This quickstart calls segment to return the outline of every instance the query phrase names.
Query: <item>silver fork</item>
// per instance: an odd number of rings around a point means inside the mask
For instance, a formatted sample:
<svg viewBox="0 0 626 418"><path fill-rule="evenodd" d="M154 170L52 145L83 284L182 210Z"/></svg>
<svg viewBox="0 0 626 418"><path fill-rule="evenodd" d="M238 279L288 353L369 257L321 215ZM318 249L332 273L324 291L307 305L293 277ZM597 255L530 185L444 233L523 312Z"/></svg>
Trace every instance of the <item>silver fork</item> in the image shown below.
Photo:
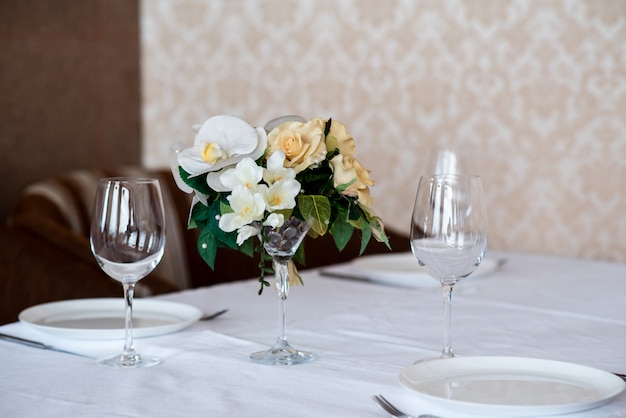
<svg viewBox="0 0 626 418"><path fill-rule="evenodd" d="M372 397L375 402L386 412L392 416L399 418L442 418L437 416L433 415L424 414L415 416L406 414L398 409L385 398L381 395L373 395Z"/></svg>
<svg viewBox="0 0 626 418"><path fill-rule="evenodd" d="M214 319L220 316L228 311L228 309L223 309L211 314L206 314L200 318L200 320L205 321Z"/></svg>

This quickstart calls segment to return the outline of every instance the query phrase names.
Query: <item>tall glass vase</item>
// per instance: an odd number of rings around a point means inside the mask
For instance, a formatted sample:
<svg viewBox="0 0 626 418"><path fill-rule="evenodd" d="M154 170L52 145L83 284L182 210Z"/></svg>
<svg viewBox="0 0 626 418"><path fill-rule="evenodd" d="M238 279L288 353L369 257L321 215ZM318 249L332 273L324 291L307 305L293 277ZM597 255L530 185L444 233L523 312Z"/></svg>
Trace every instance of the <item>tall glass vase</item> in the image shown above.
<svg viewBox="0 0 626 418"><path fill-rule="evenodd" d="M297 250L310 228L309 224L295 217L291 217L279 228L264 227L262 240L265 251L271 256L273 261L279 300L279 324L280 334L275 344L267 350L253 353L249 356L252 361L263 364L276 365L294 365L312 361L317 358L315 354L297 349L291 346L287 339L285 330L286 326L286 316L285 311L287 298L289 291L289 273L288 264Z"/></svg>

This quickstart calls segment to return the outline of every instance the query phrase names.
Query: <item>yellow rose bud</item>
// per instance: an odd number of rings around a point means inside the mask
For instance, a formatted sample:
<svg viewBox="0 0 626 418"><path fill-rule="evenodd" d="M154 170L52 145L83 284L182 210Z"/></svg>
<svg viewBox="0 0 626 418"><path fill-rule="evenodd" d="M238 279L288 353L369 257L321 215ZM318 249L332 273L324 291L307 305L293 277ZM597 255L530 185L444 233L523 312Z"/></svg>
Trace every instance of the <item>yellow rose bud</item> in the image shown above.
<svg viewBox="0 0 626 418"><path fill-rule="evenodd" d="M331 153L338 148L340 153L344 155L353 155L355 151L356 147L354 139L348 132L344 124L332 119L330 129L326 138L326 145L329 153ZM321 125L322 129L325 127L326 121L320 118L313 119L313 121Z"/></svg>
<svg viewBox="0 0 626 418"><path fill-rule="evenodd" d="M368 170L365 170L357 160L351 156L345 156L340 154L329 160L334 174L334 186L337 187L348 184L350 185L341 193L348 196L356 197L360 203L366 206L373 206L374 200L370 194L369 186L374 185L374 182L370 179Z"/></svg>
<svg viewBox="0 0 626 418"><path fill-rule="evenodd" d="M292 286L304 284L301 277L293 261L291 259L289 262L288 260L288 265L289 285Z"/></svg>

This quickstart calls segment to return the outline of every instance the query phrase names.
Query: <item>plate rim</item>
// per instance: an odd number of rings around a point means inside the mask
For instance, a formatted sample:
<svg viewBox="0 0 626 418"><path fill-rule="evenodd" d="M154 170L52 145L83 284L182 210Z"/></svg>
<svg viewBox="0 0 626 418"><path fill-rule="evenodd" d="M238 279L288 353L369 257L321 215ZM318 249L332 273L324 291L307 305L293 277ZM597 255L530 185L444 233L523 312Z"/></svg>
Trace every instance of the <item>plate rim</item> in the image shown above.
<svg viewBox="0 0 626 418"><path fill-rule="evenodd" d="M404 252L373 254L366 255L355 258L350 263L354 268L358 269L360 274L369 278L370 281L380 283L412 288L419 287L433 287L440 286L439 282L428 274L425 270L418 265L411 251L402 251ZM393 263L393 260L402 260L405 258L412 258L415 263L416 271L414 272L394 270L388 271L383 268L372 268L371 263L382 262ZM495 272L498 267L498 260L486 257L473 274L463 280L463 281Z"/></svg>
<svg viewBox="0 0 626 418"><path fill-rule="evenodd" d="M515 356L466 356L447 359L434 359L416 363L403 369L398 376L399 383L410 392L444 407L462 408L463 411L485 414L507 414L507 416L528 416L573 413L596 408L609 402L621 394L626 388L626 382L613 374L604 370L585 365L557 360ZM616 384L613 391L591 401L574 402L544 405L512 405L490 404L449 399L419 391L403 380L408 379L405 375L416 368L423 367L428 363L442 362L467 362L465 361L509 362L510 366L507 370L520 370L528 374L528 369L514 364L522 362L526 365L530 363L536 363L544 366L549 364L555 367L568 367L572 369L591 371ZM532 372L539 377L553 377L559 375L554 373L541 375L537 366ZM463 373L468 372L464 368Z"/></svg>
<svg viewBox="0 0 626 418"><path fill-rule="evenodd" d="M80 339L117 339L124 338L124 328L101 328L95 329L66 327L42 324L38 322L53 310L55 314L64 310L70 313L78 313L83 312L87 315L91 311L113 310L117 311L117 304L123 309L123 298L80 298L46 302L26 308L18 314L18 321L34 329L58 336ZM170 324L151 326L137 326L133 328L133 337L140 338L166 334L186 328L199 320L204 313L198 308L185 303L148 298L135 298L133 302L133 309L154 311L155 308L159 309L167 308L166 312L174 312L178 315L172 315L172 319L179 319Z"/></svg>

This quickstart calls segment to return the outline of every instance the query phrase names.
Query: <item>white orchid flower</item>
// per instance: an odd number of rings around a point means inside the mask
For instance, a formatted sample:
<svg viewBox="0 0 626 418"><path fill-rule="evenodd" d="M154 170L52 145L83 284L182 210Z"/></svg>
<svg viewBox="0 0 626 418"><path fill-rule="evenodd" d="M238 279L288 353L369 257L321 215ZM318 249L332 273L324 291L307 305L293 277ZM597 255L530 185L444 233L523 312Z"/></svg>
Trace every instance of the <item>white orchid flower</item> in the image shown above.
<svg viewBox="0 0 626 418"><path fill-rule="evenodd" d="M296 171L291 168L284 167L285 156L284 151L280 150L275 152L267 159L267 168L263 172L263 178L268 185L271 185L276 182L282 180L290 180L295 179Z"/></svg>
<svg viewBox="0 0 626 418"><path fill-rule="evenodd" d="M208 119L197 132L193 147L187 148L178 152L178 162L182 168L192 176L196 176L207 173L207 183L214 191L230 191L220 182L220 176L223 171L233 166L245 158L257 159L263 155L267 145L267 137L264 128L255 128L240 118L228 115L220 115Z"/></svg>
<svg viewBox="0 0 626 418"><path fill-rule="evenodd" d="M281 180L273 184L268 188L264 188L260 190L263 194L267 206L267 210L271 212L284 209L291 209L295 207L296 203L295 197L297 196L301 188L300 183L296 180Z"/></svg>
<svg viewBox="0 0 626 418"><path fill-rule="evenodd" d="M207 200L205 195L192 188L185 183L180 175L178 163L178 155L183 149L183 145L177 144L170 148L170 166L173 177L179 189L186 193L195 193L191 203L187 222L190 223L192 220L193 209L196 204L200 202L207 206Z"/></svg>
<svg viewBox="0 0 626 418"><path fill-rule="evenodd" d="M267 133L271 131L276 127L286 122L291 121L295 121L304 123L308 121L301 116L297 115L287 115L278 117L267 122L264 128Z"/></svg>
<svg viewBox="0 0 626 418"><path fill-rule="evenodd" d="M191 194L194 190L194 189L187 185L182 179L179 170L179 166L178 157L180 153L184 150L184 146L180 144L175 144L170 147L169 157L169 161L172 174L176 184L183 192Z"/></svg>
<svg viewBox="0 0 626 418"><path fill-rule="evenodd" d="M268 226L276 229L281 227L284 223L284 215L279 213L271 213L263 223L264 226Z"/></svg>
<svg viewBox="0 0 626 418"><path fill-rule="evenodd" d="M245 225L247 225L254 221L262 221L266 205L265 201L261 193L254 193L242 185L238 185L227 198L233 211L232 213L222 214L219 220L219 228L226 232L231 232L239 229Z"/></svg>
<svg viewBox="0 0 626 418"><path fill-rule="evenodd" d="M242 185L253 192L257 190L258 183L262 180L264 171L262 167L258 166L255 161L250 158L244 158L233 168L228 169L220 175L220 180L222 184L230 190L232 190L239 185Z"/></svg>

